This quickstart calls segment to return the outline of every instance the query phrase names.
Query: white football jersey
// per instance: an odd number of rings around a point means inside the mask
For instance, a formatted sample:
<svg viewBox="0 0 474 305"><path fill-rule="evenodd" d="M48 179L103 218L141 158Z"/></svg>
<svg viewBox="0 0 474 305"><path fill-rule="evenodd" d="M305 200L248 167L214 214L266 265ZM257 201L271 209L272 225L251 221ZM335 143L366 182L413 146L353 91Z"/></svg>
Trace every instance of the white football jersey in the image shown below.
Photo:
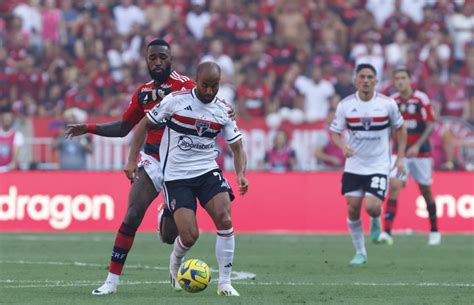
<svg viewBox="0 0 474 305"><path fill-rule="evenodd" d="M212 102L205 104L196 97L195 89L172 92L146 114L148 119L158 125L162 120L166 120L166 128L160 146L160 158L164 177L164 181L169 181L196 177L219 167L215 160L218 154L215 142L217 135L222 131L229 145L243 138L235 122L228 115L229 106L223 101L216 97Z"/></svg>
<svg viewBox="0 0 474 305"><path fill-rule="evenodd" d="M335 117L330 127L330 130L337 133L342 133L346 127L349 132L349 140L348 144L353 150L355 154L351 157L346 159L344 171L347 172L361 175L382 174L388 175L390 171L390 159L391 155L390 146L391 127L399 128L404 122L403 118L395 101L391 98L376 92L371 100L367 101L361 101L357 92L342 100L337 107Z"/></svg>

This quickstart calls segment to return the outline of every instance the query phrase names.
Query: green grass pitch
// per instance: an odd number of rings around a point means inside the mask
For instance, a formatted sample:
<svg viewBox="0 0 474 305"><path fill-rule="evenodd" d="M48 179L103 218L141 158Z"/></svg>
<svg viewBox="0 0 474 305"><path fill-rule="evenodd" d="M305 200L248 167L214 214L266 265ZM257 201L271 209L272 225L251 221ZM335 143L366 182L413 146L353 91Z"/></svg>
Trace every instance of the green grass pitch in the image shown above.
<svg viewBox="0 0 474 305"><path fill-rule="evenodd" d="M217 297L215 280L205 291L195 294L173 291L168 282L168 259L171 247L158 241L155 234L138 233L121 279L118 294L105 296L92 296L90 291L100 285L105 278L110 254L114 237L114 233L86 233L82 234L0 234L0 304L114 304L140 305L147 304L260 304L474 304L474 235L445 235L439 247L428 247L426 235L395 236L395 246L371 244L366 238L369 261L367 265L355 267L348 266L354 252L349 235L237 235L234 265L234 287L242 294L240 298ZM217 280L217 266L214 254L215 234L202 234L196 246L192 249L186 258L199 258L208 263L213 270L212 277Z"/></svg>

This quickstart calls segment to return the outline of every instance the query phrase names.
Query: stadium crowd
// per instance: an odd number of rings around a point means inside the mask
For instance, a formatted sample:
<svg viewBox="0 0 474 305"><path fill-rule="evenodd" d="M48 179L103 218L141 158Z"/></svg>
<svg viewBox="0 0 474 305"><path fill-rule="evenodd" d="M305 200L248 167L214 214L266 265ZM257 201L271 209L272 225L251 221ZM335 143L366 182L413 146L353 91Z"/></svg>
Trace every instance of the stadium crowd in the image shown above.
<svg viewBox="0 0 474 305"><path fill-rule="evenodd" d="M355 91L352 82L353 67L360 63L370 63L376 67L379 81L378 90L386 94L394 93L391 70L400 65L410 68L415 86L428 94L439 116L447 116L474 123L474 1L422 0L297 0L293 1L275 0L76 0L5 0L0 5L0 107L11 107L18 117L43 116L60 118L67 108L77 107L87 111L88 115L120 117L128 105L131 96L139 84L150 80L143 56L144 46L153 38L160 37L169 42L173 51L173 69L185 75L194 76L197 63L210 60L217 62L224 72L220 95L235 107L240 119L265 118L270 127L277 127L284 119L294 123L324 121L340 100ZM449 148L462 135L456 135L456 129L440 128L439 139Z"/></svg>

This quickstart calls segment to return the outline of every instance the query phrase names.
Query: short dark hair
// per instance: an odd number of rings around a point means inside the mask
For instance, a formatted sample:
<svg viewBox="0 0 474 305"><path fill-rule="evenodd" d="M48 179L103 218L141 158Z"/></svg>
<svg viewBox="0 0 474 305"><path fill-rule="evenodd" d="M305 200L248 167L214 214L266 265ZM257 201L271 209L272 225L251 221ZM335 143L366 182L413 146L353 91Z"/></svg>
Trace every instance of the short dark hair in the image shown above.
<svg viewBox="0 0 474 305"><path fill-rule="evenodd" d="M171 49L169 43L162 39L155 39L151 41L147 44L147 49L151 46L165 46L169 49Z"/></svg>
<svg viewBox="0 0 474 305"><path fill-rule="evenodd" d="M357 65L356 70L356 74L360 72L363 69L369 69L374 72L375 75L377 75L376 69L375 69L373 65L366 63L361 64Z"/></svg>
<svg viewBox="0 0 474 305"><path fill-rule="evenodd" d="M407 67L401 66L402 67L397 67L393 70L392 74L394 75L399 72L404 72L409 76L407 77L411 78L411 73L409 69Z"/></svg>

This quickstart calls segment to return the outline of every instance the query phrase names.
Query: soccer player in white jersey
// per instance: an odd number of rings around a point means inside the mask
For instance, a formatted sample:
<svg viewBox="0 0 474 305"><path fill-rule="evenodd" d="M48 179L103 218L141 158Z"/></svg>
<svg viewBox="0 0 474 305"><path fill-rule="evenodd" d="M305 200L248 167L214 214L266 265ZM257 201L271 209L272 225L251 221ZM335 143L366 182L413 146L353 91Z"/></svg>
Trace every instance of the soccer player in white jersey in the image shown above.
<svg viewBox="0 0 474 305"><path fill-rule="evenodd" d="M428 96L424 93L418 90L414 90L412 87L410 71L406 67L401 67L394 70L393 75L395 86L398 92L391 96L397 103L406 123L408 133L405 166L408 174L398 179L393 171L390 175L389 192L387 204L384 216L384 232L381 233L378 240L391 245L393 241L391 234L392 225L396 214L398 197L402 189L406 183L409 175L412 175L418 185L420 192L423 196L427 205L427 210L429 215L430 229L428 244L433 246L441 244L441 236L438 230L436 204L431 190L432 178L432 167L433 161L431 157L431 150L429 139L435 128L435 116ZM396 159L396 155L391 158L393 163Z"/></svg>
<svg viewBox="0 0 474 305"><path fill-rule="evenodd" d="M229 106L216 97L219 87L221 71L217 63L205 62L197 66L196 88L170 94L158 105L153 108L139 124L133 139L128 163L125 170L128 177L133 179L136 169L136 160L147 130L165 120L167 125L160 148L164 179L163 193L168 207L173 215L179 234L174 243L174 247L170 257L170 279L173 287L177 287L176 277L178 269L185 255L197 241L199 232L195 214L197 207L196 198L211 217L217 229L216 256L219 267L218 294L225 296L240 296L231 284L231 273L233 262L235 244L230 203L234 197L230 188L215 160L218 153L215 147L216 136L222 131L233 153L235 170L239 187L239 192L242 196L247 192L249 184L245 176L246 164L246 156L242 143L242 136L234 120L230 119L227 114Z"/></svg>
<svg viewBox="0 0 474 305"><path fill-rule="evenodd" d="M388 175L390 171L390 143L391 127L395 128L399 144L398 157L395 165L398 175L402 176L405 172L403 159L405 152L407 133L403 118L394 100L375 91L375 87L377 83L375 68L369 64L361 64L356 67L355 82L357 92L347 97L340 102L337 108L335 117L330 127L335 144L342 150L346 158L342 183L342 193L345 197L348 207L348 226L356 254L350 262L351 266L364 264L368 261L360 215L363 198L365 198L365 209L372 218L373 233L375 240L380 233L380 220L381 208L388 184ZM346 127L349 131L349 142L344 144L341 135Z"/></svg>

